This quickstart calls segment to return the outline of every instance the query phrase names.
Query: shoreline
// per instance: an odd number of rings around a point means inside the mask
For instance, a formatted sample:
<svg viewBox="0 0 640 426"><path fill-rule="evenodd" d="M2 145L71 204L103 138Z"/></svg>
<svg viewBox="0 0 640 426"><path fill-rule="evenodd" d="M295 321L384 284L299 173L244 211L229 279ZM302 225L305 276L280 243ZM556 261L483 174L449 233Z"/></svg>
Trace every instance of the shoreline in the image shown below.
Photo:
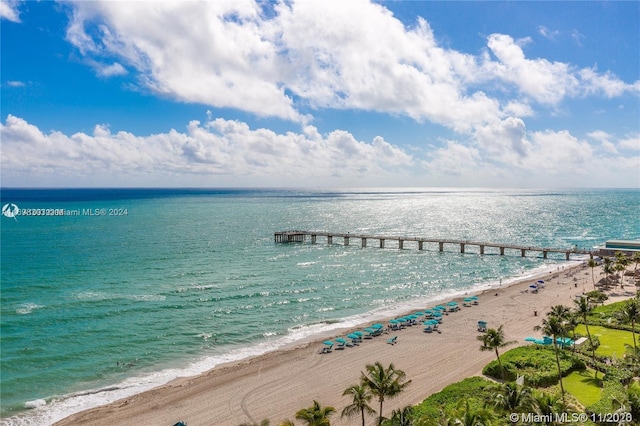
<svg viewBox="0 0 640 426"><path fill-rule="evenodd" d="M523 345L525 337L534 335L533 326L538 324L550 306L561 303L570 307L575 296L592 289L591 271L580 262L517 280L511 283L478 291L480 302L479 306L461 307L461 311L447 315L441 326L442 334L424 334L420 325L389 334L398 336L398 345L386 345L387 335L364 341L360 346L322 355L317 353L323 339L346 334L344 329L334 329L315 334L262 354L220 364L208 371L193 377L180 377L156 388L69 416L55 424L113 424L114 419L120 424L172 424L181 420L192 426L200 424L235 425L245 422L257 422L267 418L274 422L292 418L297 410L310 405L315 398L323 405L333 405L339 412L349 401L341 396L344 389L357 381L366 364L379 361L387 364L393 362L396 367L404 370L413 383L401 396L385 403L385 411L420 402L429 395L462 378L479 374L483 366L493 358L493 353L480 352L478 348L476 324L479 319L488 321L490 328L504 324L507 338ZM525 292L530 284L544 278L546 287L537 294ZM343 425L349 424L337 414L332 419L332 424ZM363 329L365 323L345 330ZM464 296L457 296L442 300L459 300ZM625 299L629 295L618 295L616 299Z"/></svg>
<svg viewBox="0 0 640 426"><path fill-rule="evenodd" d="M496 288L505 288L516 283L580 264L583 260L573 259L568 262L542 264L530 269L524 269L502 279L478 283L463 289L450 289L443 293L407 300L391 307L383 307L359 314L291 329L288 333L274 339L255 343L250 346L232 347L218 354L206 355L187 363L168 365L158 370L143 372L111 384L57 396L25 402L26 409L14 413L10 416L0 419L0 424L5 425L23 424L48 425L78 413L134 396L185 378L196 377L216 368L257 357L276 351L287 350L316 341L331 338L344 330L352 330L364 328L368 324L380 322L443 302L461 298L468 294L476 294Z"/></svg>

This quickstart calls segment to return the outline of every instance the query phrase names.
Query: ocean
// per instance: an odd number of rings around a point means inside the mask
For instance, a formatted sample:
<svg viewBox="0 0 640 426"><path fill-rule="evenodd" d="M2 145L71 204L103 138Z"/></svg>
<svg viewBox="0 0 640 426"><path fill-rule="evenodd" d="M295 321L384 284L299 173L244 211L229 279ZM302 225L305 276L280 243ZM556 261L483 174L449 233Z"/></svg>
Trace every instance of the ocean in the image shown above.
<svg viewBox="0 0 640 426"><path fill-rule="evenodd" d="M440 253L436 244L426 244L421 252L415 243L407 242L401 251L389 240L384 250L377 247L377 240L362 249L357 239L346 247L338 237L331 246L321 236L316 243L274 243L274 232L293 229L453 239L560 248L591 248L609 239L640 239L640 189L521 190L417 188L375 189L1 189L1 196L0 379L0 406L3 425L48 425L70 414L149 389L177 377L201 373L221 363L263 353L323 333L419 308L470 291L501 285L565 264L564 255L529 253L523 259L519 252L507 250L505 257L490 247L480 256L477 247L468 247L464 255L452 244ZM22 214L14 216L16 206Z"/></svg>

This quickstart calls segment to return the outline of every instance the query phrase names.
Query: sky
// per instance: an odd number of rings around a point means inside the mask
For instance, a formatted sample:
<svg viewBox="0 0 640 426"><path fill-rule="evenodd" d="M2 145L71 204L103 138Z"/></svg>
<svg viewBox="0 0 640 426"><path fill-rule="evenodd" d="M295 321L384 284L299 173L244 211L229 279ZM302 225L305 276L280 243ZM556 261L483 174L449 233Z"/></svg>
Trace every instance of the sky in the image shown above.
<svg viewBox="0 0 640 426"><path fill-rule="evenodd" d="M454 2L343 0L102 1L0 1L0 94L1 185L5 187L481 187L512 188L625 187L640 188L640 2L499 2Z"/></svg>

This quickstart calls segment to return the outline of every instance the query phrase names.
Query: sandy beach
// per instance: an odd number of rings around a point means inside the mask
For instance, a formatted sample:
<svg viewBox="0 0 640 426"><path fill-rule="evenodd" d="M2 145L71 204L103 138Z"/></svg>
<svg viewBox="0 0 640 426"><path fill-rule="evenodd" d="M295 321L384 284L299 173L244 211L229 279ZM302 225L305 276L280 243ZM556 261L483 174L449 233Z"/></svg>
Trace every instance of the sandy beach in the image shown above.
<svg viewBox="0 0 640 426"><path fill-rule="evenodd" d="M485 291L479 295L479 305L467 307L445 316L440 327L442 333L424 333L420 325L366 340L359 346L325 354L319 354L324 336L315 341L272 352L246 360L219 366L201 376L179 379L150 391L73 415L61 421L57 425L170 425L183 420L190 426L207 425L232 426L269 419L274 426L284 419L294 420L296 410L312 405L313 399L337 409L331 420L332 425L351 425L355 420L341 419L339 413L351 401L341 393L350 385L357 384L366 364L379 361L385 366L391 363L405 372L412 383L398 398L385 401L383 414L388 415L395 409L417 403L448 385L467 377L481 374L482 367L495 357L495 353L479 351L477 320L485 320L492 329L504 324L507 340L516 340L521 346L527 336L541 336L532 329L538 325L551 306L561 304L572 307L574 297L593 289L591 269L580 265L570 268L566 267L531 280L514 283L508 287ZM635 295L630 285L623 290L617 289L610 293L610 302ZM544 278L545 288L535 294L528 291L530 283ZM397 335L397 345L388 345L386 340ZM600 278L601 268L595 268L596 281Z"/></svg>

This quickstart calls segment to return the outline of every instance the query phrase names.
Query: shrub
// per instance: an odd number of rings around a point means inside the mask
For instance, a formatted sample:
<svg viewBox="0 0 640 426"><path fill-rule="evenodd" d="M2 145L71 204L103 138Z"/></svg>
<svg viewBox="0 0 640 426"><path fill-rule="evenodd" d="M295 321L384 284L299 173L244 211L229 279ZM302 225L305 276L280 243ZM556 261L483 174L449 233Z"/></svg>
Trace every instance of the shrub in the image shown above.
<svg viewBox="0 0 640 426"><path fill-rule="evenodd" d="M434 419L440 418L443 412L449 412L455 409L460 401L472 397L476 398L480 395L484 394L485 389L495 386L495 383L480 377L470 377L446 387L441 391L430 396L421 403L414 407L414 415L416 419L426 417Z"/></svg>
<svg viewBox="0 0 640 426"><path fill-rule="evenodd" d="M501 357L502 363L505 370L505 380L512 381L516 380L519 375L525 376L525 383L530 386L539 387L552 385L557 382L557 369L555 355L553 347L549 347L537 345L530 345L516 348L515 348L504 353ZM559 355L562 374L564 376L575 370L581 370L586 368L584 362L567 351L562 350ZM483 374L496 378L501 378L500 369L496 359L486 365L483 370Z"/></svg>

